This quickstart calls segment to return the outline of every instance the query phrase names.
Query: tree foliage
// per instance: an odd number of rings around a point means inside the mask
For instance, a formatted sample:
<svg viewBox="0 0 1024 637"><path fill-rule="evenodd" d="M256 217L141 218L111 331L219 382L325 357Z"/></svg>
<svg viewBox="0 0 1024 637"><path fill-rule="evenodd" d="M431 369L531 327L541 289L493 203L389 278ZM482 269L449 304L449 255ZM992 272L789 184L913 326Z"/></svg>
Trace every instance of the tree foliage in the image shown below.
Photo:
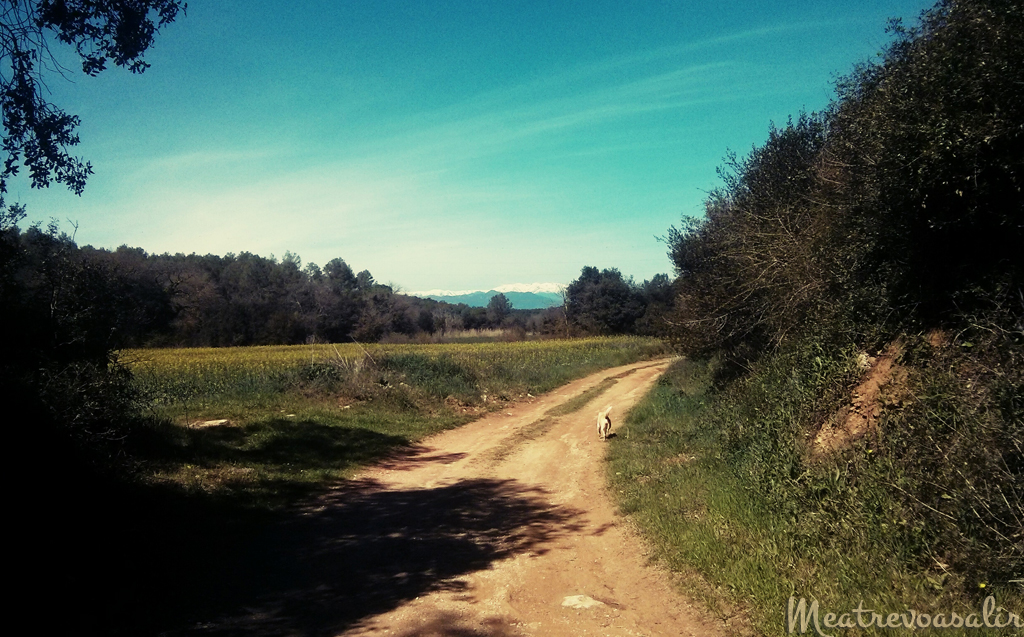
<svg viewBox="0 0 1024 637"><path fill-rule="evenodd" d="M874 270L883 273L889 302L894 306L912 308L915 315L929 322L946 320L951 313L974 310L990 295L1021 287L1024 262L1019 246L1024 242L1024 157L1019 150L1024 144L1024 6L1005 0L943 1L926 13L920 26L908 29L895 22L891 29L896 38L881 64L861 67L839 85L839 99L832 116L833 133L822 161L834 186L829 199L854 221L849 227L866 238L857 279L869 278Z"/></svg>
<svg viewBox="0 0 1024 637"><path fill-rule="evenodd" d="M35 316L74 301L77 326L89 329L72 338L25 339L28 350L47 349L45 343L73 341L99 355L116 348L154 346L213 346L297 344L313 340L323 342L376 341L453 330L507 327L519 320L507 298L488 309L449 304L397 294L388 286L376 283L371 273L364 270L357 275L341 257L330 260L322 269L314 263L303 265L299 256L289 253L279 260L245 252L225 255L149 255L143 249L124 246L112 251L88 246L82 248L55 227L20 230L13 224L3 231L6 273L0 279L7 291L5 306L13 310L4 318L25 323L25 329L41 329L46 323ZM71 286L86 277L90 286Z"/></svg>
<svg viewBox="0 0 1024 637"><path fill-rule="evenodd" d="M825 138L826 124L821 116L804 114L781 129L772 126L764 147L756 148L743 161L731 156L726 168L720 171L725 185L713 191L706 202L706 218L687 220L682 227L669 229L670 255L679 275L678 326L676 337L692 350L723 348L735 352L746 347L761 348L778 339L808 319L816 298L825 285L821 259L822 243L822 211L814 201L815 166Z"/></svg>
<svg viewBox="0 0 1024 637"><path fill-rule="evenodd" d="M93 76L105 70L109 61L134 73L142 73L148 66L143 57L160 29L173 21L187 6L182 0L5 0L0 5L0 104L4 124L3 147L6 156L0 178L0 194L6 191L7 180L18 173L21 166L27 167L32 186L39 189L57 181L79 195L92 169L89 163L71 154L71 148L80 142L76 132L80 119L47 100L46 76L65 72L50 50L51 37L74 47L81 61L83 73Z"/></svg>
<svg viewBox="0 0 1024 637"><path fill-rule="evenodd" d="M501 325L504 320L510 313L512 309L512 305L502 292L490 298L487 308L488 319L497 325Z"/></svg>
<svg viewBox="0 0 1024 637"><path fill-rule="evenodd" d="M149 289L104 260L87 260L68 235L59 232L52 226L45 230L33 228L21 234L14 225L22 213L17 208L0 210L0 331L8 337L0 367L0 394L22 414L31 414L32 428L19 428L19 440L47 444L58 457L62 450L88 449L90 457L105 462L117 454L116 444L129 425L134 399L127 372L119 365L113 351L141 324L155 324L167 319L169 308Z"/></svg>
<svg viewBox="0 0 1024 637"><path fill-rule="evenodd" d="M617 269L607 269L599 271L596 267L586 266L581 271L579 278L570 283L566 290L566 312L570 321L587 334L623 334L632 332L638 319L644 315L645 307L643 296L630 279L625 279Z"/></svg>
<svg viewBox="0 0 1024 637"><path fill-rule="evenodd" d="M726 350L740 360L772 348L807 326L847 319L857 324L887 319L935 326L1019 292L1024 274L1024 197L1021 192L1024 157L1017 149L1024 146L1024 11L1018 3L999 0L944 0L924 14L920 27L908 29L893 23L894 42L877 63L864 64L839 83L837 100L823 113L806 115L770 131L767 141L743 159L729 158L722 185L706 201L706 216L669 230L670 255L680 276L675 336L693 351Z"/></svg>

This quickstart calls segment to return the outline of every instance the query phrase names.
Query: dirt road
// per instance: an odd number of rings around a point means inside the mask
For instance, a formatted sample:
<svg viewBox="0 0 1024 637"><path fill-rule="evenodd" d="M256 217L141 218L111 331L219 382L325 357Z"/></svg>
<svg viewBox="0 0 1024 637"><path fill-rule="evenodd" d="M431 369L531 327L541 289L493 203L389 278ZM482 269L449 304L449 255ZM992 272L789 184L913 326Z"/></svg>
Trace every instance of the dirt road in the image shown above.
<svg viewBox="0 0 1024 637"><path fill-rule="evenodd" d="M721 632L717 625L673 591L665 574L645 564L643 547L614 509L606 491L602 457L614 438L602 442L596 434L595 413L605 405L613 405L613 425L646 392L668 364L647 362L605 371L573 383L533 401L432 438L416 453L367 471L363 478L384 490L441 489L476 480L498 481L501 493L536 499L540 515L509 535L504 556L483 568L459 575L390 611L364 619L344 635L447 635L709 635ZM544 416L547 411L608 377L618 381L579 412L560 417Z"/></svg>
<svg viewBox="0 0 1024 637"><path fill-rule="evenodd" d="M238 593L233 612L185 632L202 634L458 636L668 636L724 634L720 624L672 590L668 574L647 564L643 545L615 510L606 491L603 457L616 438L601 442L595 429L596 411L611 404L614 433L624 413L644 394L669 364L658 360L609 369L429 439L418 446L373 467L321 499L252 545L260 559L245 560L252 571L230 568ZM547 412L610 377L617 381L580 411L560 417ZM210 583L221 591L231 582Z"/></svg>

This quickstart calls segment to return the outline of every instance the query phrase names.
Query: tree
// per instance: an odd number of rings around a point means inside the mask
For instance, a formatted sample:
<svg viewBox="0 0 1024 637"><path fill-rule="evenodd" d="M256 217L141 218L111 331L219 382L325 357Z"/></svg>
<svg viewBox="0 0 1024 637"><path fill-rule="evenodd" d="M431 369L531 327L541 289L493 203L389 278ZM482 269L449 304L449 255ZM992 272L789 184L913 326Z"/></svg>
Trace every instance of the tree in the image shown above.
<svg viewBox="0 0 1024 637"><path fill-rule="evenodd" d="M890 27L896 38L880 64L863 65L842 82L832 128L837 132L829 145L829 162L841 201L857 213L855 232L871 239L862 260L864 277L876 272L892 305L913 307L921 321L933 324L989 306L995 297L1017 298L1024 281L1024 263L1020 248L1024 240L1024 157L1018 149L1024 144L1024 99L1024 4L1005 0L942 0L924 15L920 26L905 28L897 22Z"/></svg>
<svg viewBox="0 0 1024 637"><path fill-rule="evenodd" d="M0 177L0 195L6 192L7 180L18 173L21 166L27 167L33 188L43 188L55 181L80 195L93 168L89 163L70 154L70 148L80 143L76 130L81 120L45 99L45 75L65 73L48 46L51 36L75 48L81 60L83 73L94 76L106 69L109 61L134 73L142 73L150 65L142 59L160 29L173 21L187 6L182 0L0 0L0 106L3 116L3 150L6 154Z"/></svg>
<svg viewBox="0 0 1024 637"><path fill-rule="evenodd" d="M635 323L645 312L644 300L641 293L636 290L631 279L626 280L616 268L599 271L593 267L587 266L582 269L580 277L571 283L566 290L566 310L569 320L586 332L594 334L620 334L633 332Z"/></svg>
<svg viewBox="0 0 1024 637"><path fill-rule="evenodd" d="M660 336L666 334L676 295L672 280L665 274L657 274L650 281L645 281L639 287L639 291L644 300L645 312L635 325L637 332L641 334Z"/></svg>
<svg viewBox="0 0 1024 637"><path fill-rule="evenodd" d="M719 350L760 349L783 339L790 331L811 322L817 299L827 285L826 274L839 270L826 262L850 251L845 242L823 249L834 211L815 202L821 199L818 171L820 152L826 142L827 122L822 114L802 114L795 122L790 120L785 127L771 126L767 141L741 160L732 155L720 173L725 185L709 193L705 219L684 218L682 227L669 229L669 255L679 276L675 339L692 353Z"/></svg>
<svg viewBox="0 0 1024 637"><path fill-rule="evenodd" d="M500 327L502 323L512 310L512 305L502 292L491 297L487 307L487 313L489 321L496 327Z"/></svg>
<svg viewBox="0 0 1024 637"><path fill-rule="evenodd" d="M76 131L80 120L47 100L46 77L66 75L50 48L54 40L75 47L85 74L95 77L109 62L138 74L148 66L143 57L160 28L173 21L186 4L181 0L0 0L0 110L3 120L2 149L4 155L0 175L0 305L3 309L0 332L13 339L0 367L0 393L5 403L20 406L19 412L33 414L34 426L22 432L24 439L12 445L19 448L93 448L92 457L101 459L120 436L108 433L123 430L130 418L131 389L126 386L127 373L117 364L114 349L126 345L139 314L126 303L133 276L114 260L109 263L92 262L77 248L72 238L58 232L56 226L21 233L16 225L25 216L22 205L5 206L8 179L26 167L32 187L41 188L57 182L80 194L92 167L69 150L79 142ZM151 307L158 315L164 312L158 299ZM101 464L118 455L111 452Z"/></svg>
<svg viewBox="0 0 1024 637"><path fill-rule="evenodd" d="M356 284L359 290L364 292L369 291L377 284L374 278L368 270L363 270L358 273L355 278Z"/></svg>
<svg viewBox="0 0 1024 637"><path fill-rule="evenodd" d="M122 441L136 429L136 395L126 369L118 364L113 350L128 343L140 315L131 302L132 275L119 261L131 262L133 255L123 254L105 264L88 258L69 237L57 232L56 226L21 233L16 225L24 216L22 205L5 206L8 180L26 168L32 188L44 188L55 182L80 195L92 170L90 163L72 155L79 119L47 100L46 76L66 74L49 47L55 40L75 47L85 73L92 76L104 70L109 61L136 74L147 68L142 58L158 30L186 9L181 0L0 0L0 111L3 121L0 183L0 333L7 337L0 363L0 400L30 425L11 429L7 445L24 453L44 454L54 469L46 479L23 485L11 505L26 518L14 541L30 553L45 557L28 572L14 575L32 589L67 599L72 591L82 593L64 618L58 618L55 631L81 631L83 626L105 624L99 617L113 617L111 599L123 599L125 588L113 583L127 581L140 566L121 558L127 536L151 537L146 531L126 534L119 530L145 528L108 475L119 470L132 471ZM45 532L69 520L90 519L57 547L44 545ZM46 504L46 494L54 484L71 485L68 502L58 510ZM64 581L55 585L48 573L60 572ZM78 623L84 615L94 612L94 618Z"/></svg>

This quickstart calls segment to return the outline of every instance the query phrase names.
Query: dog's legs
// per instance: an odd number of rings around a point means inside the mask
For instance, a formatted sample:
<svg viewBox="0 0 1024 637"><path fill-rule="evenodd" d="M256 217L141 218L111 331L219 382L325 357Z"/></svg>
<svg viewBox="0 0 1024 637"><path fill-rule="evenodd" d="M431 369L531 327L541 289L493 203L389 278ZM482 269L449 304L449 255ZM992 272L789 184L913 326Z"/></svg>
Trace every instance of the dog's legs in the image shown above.
<svg viewBox="0 0 1024 637"><path fill-rule="evenodd" d="M608 405L603 411L598 412L598 417L597 426L600 440L606 440L610 432L611 427L611 423L609 414L612 409L612 405Z"/></svg>

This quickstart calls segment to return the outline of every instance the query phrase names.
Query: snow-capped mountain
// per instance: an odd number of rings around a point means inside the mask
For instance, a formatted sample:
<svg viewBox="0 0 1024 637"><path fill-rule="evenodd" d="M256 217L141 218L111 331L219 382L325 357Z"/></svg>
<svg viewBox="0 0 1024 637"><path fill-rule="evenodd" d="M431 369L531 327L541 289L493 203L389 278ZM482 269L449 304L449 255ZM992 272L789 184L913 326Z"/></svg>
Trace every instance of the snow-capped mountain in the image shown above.
<svg viewBox="0 0 1024 637"><path fill-rule="evenodd" d="M518 283L503 285L487 290L473 290L453 291L438 289L424 291L412 292L413 296L432 299L454 304L462 303L475 307L486 307L492 297L499 293L503 293L515 309L541 309L561 305L562 301L561 292L565 285L554 283L540 283L524 284Z"/></svg>
<svg viewBox="0 0 1024 637"><path fill-rule="evenodd" d="M488 292L503 293L513 292L526 293L552 293L559 294L565 285L557 283L533 283L529 284L519 283L514 283L495 287L490 289L486 289L455 291L436 289L410 293L414 296L424 297L443 296L461 296L476 293Z"/></svg>

